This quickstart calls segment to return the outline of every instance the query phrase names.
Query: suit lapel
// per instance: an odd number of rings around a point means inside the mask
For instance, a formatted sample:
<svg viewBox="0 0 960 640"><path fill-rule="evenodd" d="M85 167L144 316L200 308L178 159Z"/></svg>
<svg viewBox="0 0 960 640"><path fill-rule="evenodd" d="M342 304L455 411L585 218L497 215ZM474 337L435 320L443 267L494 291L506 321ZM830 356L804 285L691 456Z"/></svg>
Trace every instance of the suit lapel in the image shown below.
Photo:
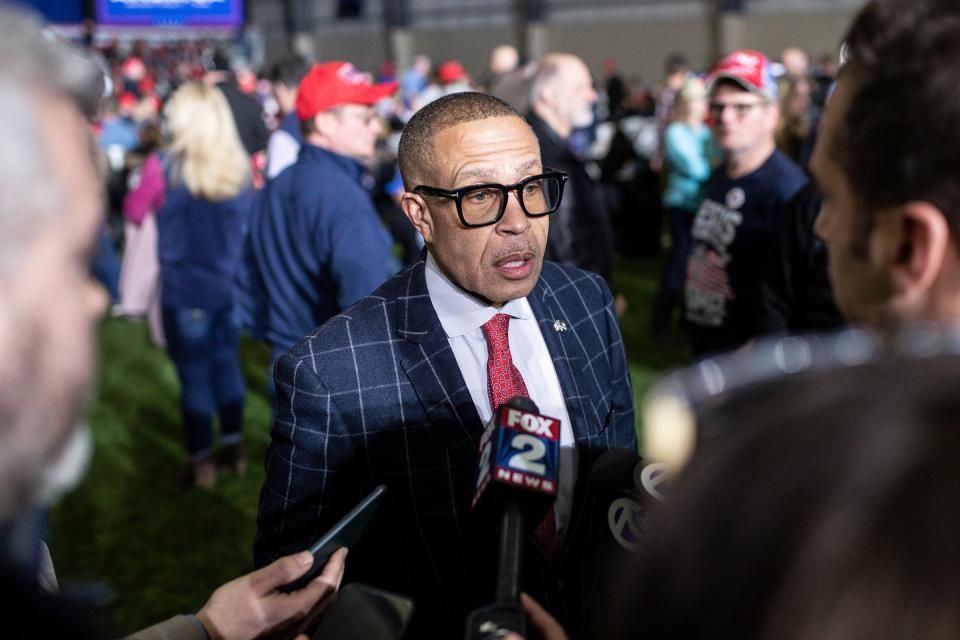
<svg viewBox="0 0 960 640"><path fill-rule="evenodd" d="M584 371L588 355L576 333L577 322L582 317L570 315L566 309L583 309L579 299L565 305L556 291L563 288L557 279L566 277L564 272L558 272L545 263L538 284L528 298L546 344L551 356L572 425L576 442L581 443L600 431L603 425L594 418L595 413L591 408L591 399L580 389L578 372ZM562 542L557 564L557 570L564 565L565 560L581 534L577 533L585 510L585 491L593 454L589 449L578 447L580 451L577 478L573 491L573 498L568 529Z"/></svg>
<svg viewBox="0 0 960 640"><path fill-rule="evenodd" d="M579 318L569 316L565 308L554 292L554 288L548 280L548 266L546 263L537 284L528 299L553 363L572 424L575 438L578 442L600 431L602 426L590 418L593 412L587 410L590 400L580 389L576 372L582 370L586 365L586 355L575 331L576 322Z"/></svg>
<svg viewBox="0 0 960 640"><path fill-rule="evenodd" d="M406 282L400 285L396 303L398 336L402 339L400 346L401 364L437 435L445 444L455 462L469 467L476 466L477 447L482 430L482 424L446 336L430 300L425 281L425 262L421 260L407 272Z"/></svg>

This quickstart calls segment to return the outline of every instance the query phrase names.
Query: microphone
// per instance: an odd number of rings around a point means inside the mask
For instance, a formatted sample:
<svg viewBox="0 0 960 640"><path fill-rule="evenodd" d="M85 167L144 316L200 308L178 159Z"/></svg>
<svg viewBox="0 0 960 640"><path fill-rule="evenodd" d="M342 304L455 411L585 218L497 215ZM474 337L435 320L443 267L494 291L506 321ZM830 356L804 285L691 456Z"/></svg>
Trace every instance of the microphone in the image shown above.
<svg viewBox="0 0 960 640"><path fill-rule="evenodd" d="M570 585L574 592L591 593L589 601L583 603L583 610L574 614L583 618L567 620L567 625L573 636L592 637L606 637L607 626L621 614L625 593L630 593L638 551L645 542L648 516L665 500L667 478L664 464L645 462L633 449L614 448L603 452L594 462L586 479L584 507L569 533L570 547L581 550L587 570L576 577L579 589Z"/></svg>
<svg viewBox="0 0 960 640"><path fill-rule="evenodd" d="M519 601L519 582L525 522L538 522L553 505L557 493L560 432L560 420L540 415L537 407L530 398L514 397L496 409L480 440L478 472L471 508L474 512L491 511L500 516L500 528L495 599L493 604L473 611L467 619L465 638L492 638L505 629L526 636L526 619Z"/></svg>
<svg viewBox="0 0 960 640"><path fill-rule="evenodd" d="M646 463L635 451L624 449L610 449L602 454L595 462L588 478L587 491L588 500L593 500L595 518L607 527L601 527L604 534L598 542L608 545L614 543L629 552L635 552L640 545L645 527L645 521L651 506L664 501L666 475L665 466L655 463Z"/></svg>

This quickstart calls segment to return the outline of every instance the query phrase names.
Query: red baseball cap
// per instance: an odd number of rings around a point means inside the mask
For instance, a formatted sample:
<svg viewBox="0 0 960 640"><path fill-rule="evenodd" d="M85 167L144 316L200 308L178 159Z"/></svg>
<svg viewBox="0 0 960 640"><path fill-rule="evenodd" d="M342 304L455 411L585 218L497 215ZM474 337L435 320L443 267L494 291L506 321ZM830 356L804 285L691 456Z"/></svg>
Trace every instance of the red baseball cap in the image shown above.
<svg viewBox="0 0 960 640"><path fill-rule="evenodd" d="M126 109L132 109L137 106L138 101L136 95L131 92L122 92L118 98L117 103L119 108Z"/></svg>
<svg viewBox="0 0 960 640"><path fill-rule="evenodd" d="M456 60L448 60L441 65L438 71L438 77L442 82L447 84L459 81L466 77L466 71L460 62Z"/></svg>
<svg viewBox="0 0 960 640"><path fill-rule="evenodd" d="M371 105L393 94L397 87L396 81L379 84L372 84L365 75L358 71L352 63L339 61L315 64L301 82L298 89L295 105L297 115L300 120L306 120L322 112L343 104L354 104Z"/></svg>
<svg viewBox="0 0 960 640"><path fill-rule="evenodd" d="M775 101L778 93L777 86L769 61L763 53L750 50L738 50L733 52L720 61L710 74L709 83L711 93L717 81L723 79L733 81L747 91L760 95L768 100Z"/></svg>

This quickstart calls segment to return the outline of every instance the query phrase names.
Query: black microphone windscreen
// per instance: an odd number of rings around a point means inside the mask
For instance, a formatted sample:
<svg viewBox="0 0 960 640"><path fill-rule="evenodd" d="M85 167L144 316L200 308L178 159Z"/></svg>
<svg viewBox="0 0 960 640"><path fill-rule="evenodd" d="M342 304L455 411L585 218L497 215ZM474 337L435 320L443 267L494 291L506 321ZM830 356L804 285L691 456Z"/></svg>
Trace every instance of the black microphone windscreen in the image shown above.
<svg viewBox="0 0 960 640"><path fill-rule="evenodd" d="M600 455L594 463L588 477L588 486L599 492L628 488L634 485L634 473L638 463L642 463L642 459L635 450L620 448L612 448Z"/></svg>
<svg viewBox="0 0 960 640"><path fill-rule="evenodd" d="M534 413L539 413L539 409L534 401L528 397L520 396L514 396L505 403L506 405L517 409Z"/></svg>

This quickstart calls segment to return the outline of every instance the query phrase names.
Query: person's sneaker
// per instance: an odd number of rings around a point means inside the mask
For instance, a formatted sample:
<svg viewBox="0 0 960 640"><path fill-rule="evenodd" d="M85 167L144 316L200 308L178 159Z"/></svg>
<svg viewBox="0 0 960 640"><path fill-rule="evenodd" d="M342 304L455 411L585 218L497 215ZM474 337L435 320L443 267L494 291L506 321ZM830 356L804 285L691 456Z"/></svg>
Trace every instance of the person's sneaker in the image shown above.
<svg viewBox="0 0 960 640"><path fill-rule="evenodd" d="M218 465L228 470L240 478L245 474L247 467L247 463L245 451L243 443L239 442L224 447L219 450L217 458Z"/></svg>
<svg viewBox="0 0 960 640"><path fill-rule="evenodd" d="M191 488L195 487L205 490L212 490L216 484L216 467L211 457L209 456L201 460L197 461L192 460L188 462L180 478L180 484L186 488Z"/></svg>

